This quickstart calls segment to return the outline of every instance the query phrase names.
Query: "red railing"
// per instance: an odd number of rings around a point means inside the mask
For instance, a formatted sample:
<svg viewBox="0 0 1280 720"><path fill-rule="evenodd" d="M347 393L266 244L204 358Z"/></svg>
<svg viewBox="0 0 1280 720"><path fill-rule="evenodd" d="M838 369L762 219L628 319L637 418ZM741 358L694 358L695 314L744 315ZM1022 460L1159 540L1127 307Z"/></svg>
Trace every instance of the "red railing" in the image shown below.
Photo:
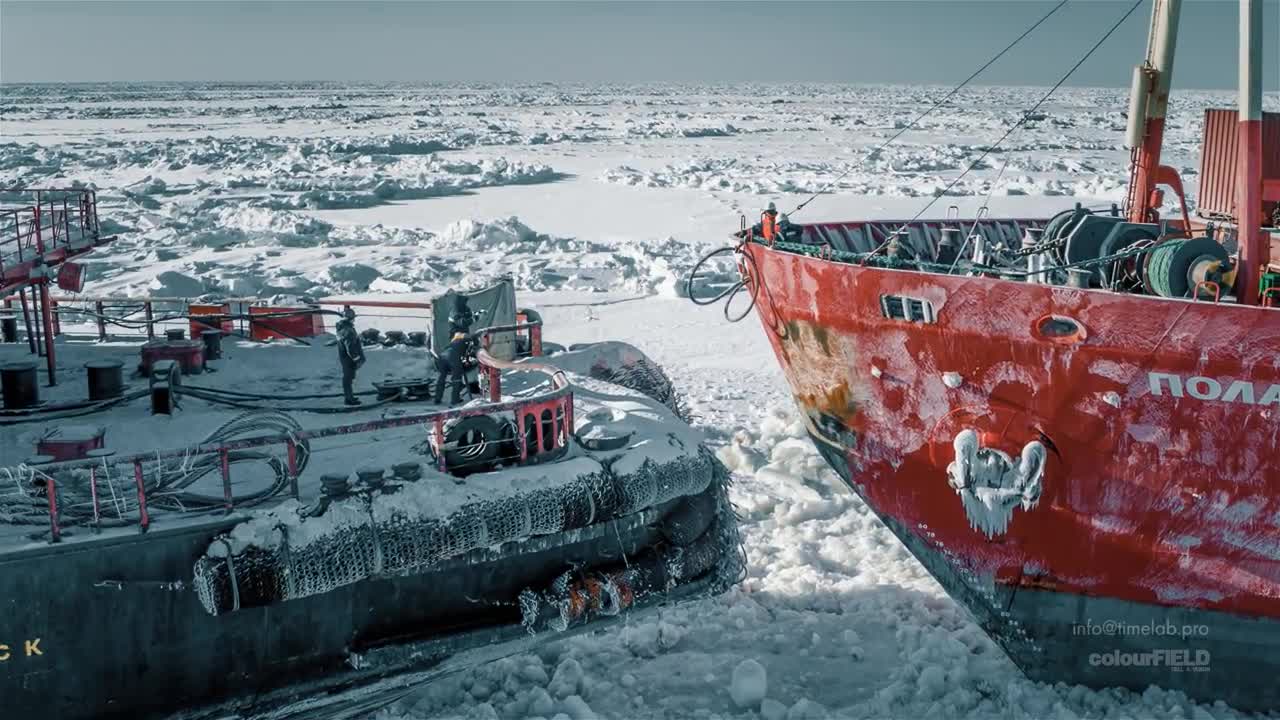
<svg viewBox="0 0 1280 720"><path fill-rule="evenodd" d="M565 443L574 426L574 409L572 393L562 399L533 400L523 409L516 412L517 439L521 462L528 461L530 457L551 452L560 447L562 437ZM487 328L477 333L483 346L476 356L487 379L490 402L501 402L501 370L542 372L549 375L556 387L568 387L567 377L563 371L550 365L535 363L512 363L494 357L487 352L493 333L527 331L531 357L540 357L542 352L541 333L541 319L510 325ZM534 442L530 446L530 433Z"/></svg>
<svg viewBox="0 0 1280 720"><path fill-rule="evenodd" d="M8 208L0 209L0 287L11 284L25 284L29 279L32 264L41 261L52 264L75 252L96 246L99 239L96 194L94 190L20 189L1 189L0 202L5 194L16 194L23 198Z"/></svg>
<svg viewBox="0 0 1280 720"><path fill-rule="evenodd" d="M151 296L51 296L54 336L62 335L62 316L87 318L86 323L94 325L99 342L112 339L107 326L116 326L145 333L148 339L156 338L158 329L176 325L190 329L192 339L198 339L197 328L222 329L227 335L239 330L256 340L272 332L281 319L289 320L304 314L308 324L314 325L309 308L269 308L255 298L230 298L215 304L194 303L190 298ZM427 320L432 317L432 304L423 302L330 298L320 298L312 304L322 326L322 315L337 316L340 309L346 306L357 308L415 310L416 313L395 313L361 312L360 318ZM525 330L529 356L541 356L541 320L529 320L536 312L526 309L518 309L516 325L504 328ZM13 296L3 298L3 305L7 308L20 298ZM134 319L140 311L142 318Z"/></svg>
<svg viewBox="0 0 1280 720"><path fill-rule="evenodd" d="M343 306L422 310L417 314L360 313L363 318L426 319L431 317L431 304L321 298L309 307L269 308L255 298L232 298L213 305L194 302L189 298L150 296L99 296L77 295L50 297L55 319L55 335L61 334L61 316L86 318L85 324L92 324L100 341L110 340L109 326L132 330L134 335L144 332L149 340L155 338L158 330L168 327L199 328L222 328L227 335L240 329L247 336L258 340L273 335L290 337L285 326L291 327L297 323L282 322L302 318L312 336L323 328L322 315L338 315ZM13 296L2 299L8 308L20 297Z"/></svg>

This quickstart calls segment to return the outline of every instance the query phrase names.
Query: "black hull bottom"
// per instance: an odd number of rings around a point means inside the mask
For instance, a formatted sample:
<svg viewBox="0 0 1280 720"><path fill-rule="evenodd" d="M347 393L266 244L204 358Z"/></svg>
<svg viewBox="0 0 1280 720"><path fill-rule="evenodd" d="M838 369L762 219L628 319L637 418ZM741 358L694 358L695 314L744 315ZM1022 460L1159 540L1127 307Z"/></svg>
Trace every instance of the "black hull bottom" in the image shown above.
<svg viewBox="0 0 1280 720"><path fill-rule="evenodd" d="M286 687L309 687L308 693L375 681L380 677L432 667L456 652L526 634L516 597L526 588L543 588L568 569L610 567L665 543L663 520L683 498L628 516L576 530L477 551L443 563L425 574L364 581L323 594L214 616L207 613L189 587L173 587L172 581L191 577L193 561L235 520L219 520L150 532L40 546L0 555L0 693L8 717L87 719L159 717L182 709L215 705L223 710L252 707L253 714L291 699ZM636 599L638 605L663 601L663 593ZM543 630L538 637L554 640L556 633Z"/></svg>
<svg viewBox="0 0 1280 720"><path fill-rule="evenodd" d="M966 570L960 559L922 533L880 513L870 502L866 503L955 600L966 608L1028 678L1041 682L1096 687L1122 687L1140 692L1151 686L1180 691L1201 702L1222 701L1247 712L1280 709L1280 656L1275 651L1280 645L1280 622L1214 611L1156 605L1038 589L997 585ZM818 450L854 492L867 501L853 481L846 459L821 440L813 439ZM1134 630L1142 626L1153 629L1149 635Z"/></svg>

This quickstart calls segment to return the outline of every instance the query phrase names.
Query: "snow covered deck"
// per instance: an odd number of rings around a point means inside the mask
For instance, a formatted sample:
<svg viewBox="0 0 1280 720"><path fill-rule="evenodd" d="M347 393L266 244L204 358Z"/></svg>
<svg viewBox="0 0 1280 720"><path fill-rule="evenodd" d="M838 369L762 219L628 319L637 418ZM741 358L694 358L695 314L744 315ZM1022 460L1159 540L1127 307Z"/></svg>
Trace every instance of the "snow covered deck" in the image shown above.
<svg viewBox="0 0 1280 720"><path fill-rule="evenodd" d="M183 513L171 501L158 508L153 497L147 504L150 532L196 523L225 526L260 512L279 514L313 505L322 495L321 475L352 475L365 468L389 469L400 463L418 464L425 470L412 495L438 513L482 499L519 494L574 481L578 476L600 471L604 461L619 471L696 452L703 438L660 402L637 392L586 377L596 365L624 360L627 346L599 346L539 360L569 370L578 420L588 426L617 425L616 435L630 435L621 449L592 451L571 441L564 457L557 462L457 477L438 472L430 449L434 427L430 417L443 409L428 402L385 402L366 395L365 405L350 410L341 404L336 350L319 337L309 347L291 343L262 344L226 339L223 359L208 363L209 371L182 377L182 385L247 394L230 398L234 405L182 394L173 415L153 415L145 395L89 415L73 410L18 417L5 414L0 422L26 421L2 427L0 443L0 554L38 547L51 541L46 493L32 489L36 470L26 464L36 455L36 444L54 430L103 429L106 448L115 453L94 465L94 479L103 518L120 518L95 531L90 525L93 499L87 469L51 473L57 479L61 542L90 542L141 531L137 484L124 458L141 455L150 486L153 472L186 472L200 459L185 450L220 441L219 430L255 407L279 409L296 421L310 450L293 489L280 484L279 469L288 463L288 442L259 447L265 457L232 462L229 477L234 509L227 509L222 474L215 469L173 495L200 500ZM73 403L86 398L82 366L89 361L120 360L128 371L138 363L138 343L89 343L62 341L59 354L63 383L39 389L47 407ZM367 348L368 361L358 375L358 390L367 392L378 379L435 378L427 350L402 346ZM504 404L546 398L554 389L544 372L506 371L502 383ZM0 346L0 363L29 359L25 344ZM126 374L125 398L147 389L148 380ZM367 424L392 425L386 428L324 431ZM488 407L484 400L473 399L465 409ZM268 428L238 438L276 434Z"/></svg>

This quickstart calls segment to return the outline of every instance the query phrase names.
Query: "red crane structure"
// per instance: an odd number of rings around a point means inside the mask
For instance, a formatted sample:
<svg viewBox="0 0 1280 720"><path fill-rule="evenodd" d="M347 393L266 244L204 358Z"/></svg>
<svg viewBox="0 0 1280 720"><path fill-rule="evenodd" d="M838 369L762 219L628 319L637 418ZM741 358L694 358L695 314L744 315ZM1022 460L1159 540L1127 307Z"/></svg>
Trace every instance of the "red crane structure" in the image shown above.
<svg viewBox="0 0 1280 720"><path fill-rule="evenodd" d="M46 357L49 385L56 385L56 366L54 336L54 314L48 287L55 283L64 291L81 292L84 281L84 267L70 260L114 240L115 236L103 236L98 220L96 191L82 188L60 189L13 188L0 190L0 297L4 297L6 306L11 305L10 293L18 294L31 352Z"/></svg>

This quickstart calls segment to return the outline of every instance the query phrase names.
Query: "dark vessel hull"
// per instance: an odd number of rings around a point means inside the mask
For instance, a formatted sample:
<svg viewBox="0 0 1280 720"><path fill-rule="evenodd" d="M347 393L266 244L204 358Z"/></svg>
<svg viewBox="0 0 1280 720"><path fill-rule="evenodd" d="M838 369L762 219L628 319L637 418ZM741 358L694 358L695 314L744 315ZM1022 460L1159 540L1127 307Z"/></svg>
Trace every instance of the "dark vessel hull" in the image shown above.
<svg viewBox="0 0 1280 720"><path fill-rule="evenodd" d="M518 598L529 588L545 588L569 569L610 569L625 561L635 564L670 546L667 518L694 497L677 499L635 514L573 530L471 552L419 574L372 579L312 596L211 617L189 586L192 565L214 538L237 524L235 519L214 521L12 551L0 555L0 628L0 696L14 717L76 718L157 718L182 709L184 717L227 717L229 712L253 716L296 700L433 666L455 652L492 642L531 635ZM700 539L704 571L697 577L671 578L673 592L718 581L721 544L705 541L717 532L714 520ZM664 601L669 594L637 591L633 607ZM594 620L587 612L570 627Z"/></svg>

